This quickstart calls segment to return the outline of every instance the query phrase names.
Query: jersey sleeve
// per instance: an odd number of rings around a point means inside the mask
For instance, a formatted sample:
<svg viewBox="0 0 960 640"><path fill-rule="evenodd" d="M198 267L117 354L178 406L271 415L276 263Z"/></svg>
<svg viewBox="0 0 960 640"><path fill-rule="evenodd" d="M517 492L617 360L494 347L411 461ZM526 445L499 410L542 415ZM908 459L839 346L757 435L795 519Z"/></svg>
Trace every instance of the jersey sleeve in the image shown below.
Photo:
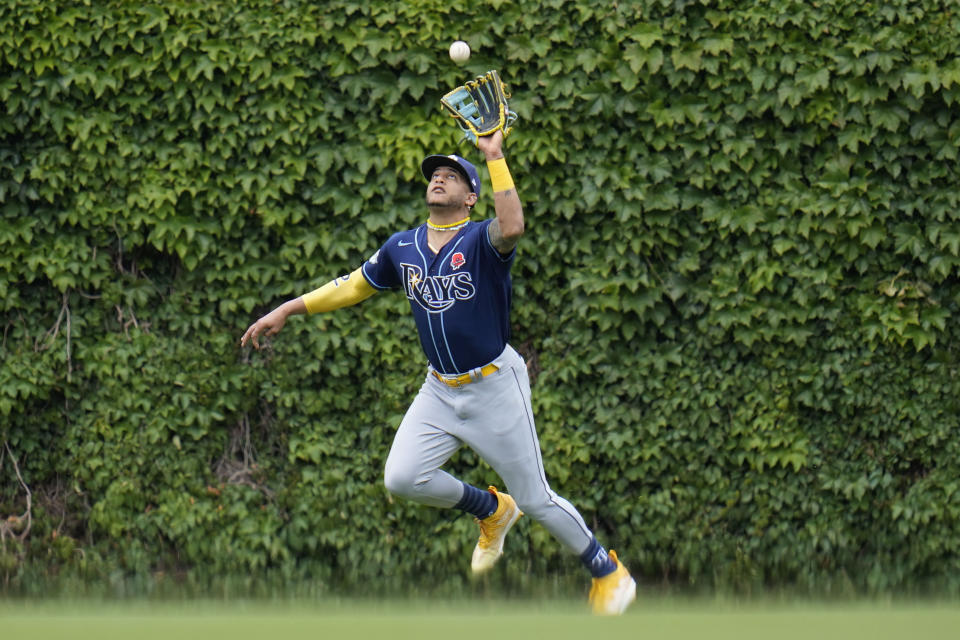
<svg viewBox="0 0 960 640"><path fill-rule="evenodd" d="M390 239L367 260L361 265L361 272L366 281L377 290L384 290L397 288L401 286L401 281L395 265L391 257L389 248L394 241L395 236Z"/></svg>

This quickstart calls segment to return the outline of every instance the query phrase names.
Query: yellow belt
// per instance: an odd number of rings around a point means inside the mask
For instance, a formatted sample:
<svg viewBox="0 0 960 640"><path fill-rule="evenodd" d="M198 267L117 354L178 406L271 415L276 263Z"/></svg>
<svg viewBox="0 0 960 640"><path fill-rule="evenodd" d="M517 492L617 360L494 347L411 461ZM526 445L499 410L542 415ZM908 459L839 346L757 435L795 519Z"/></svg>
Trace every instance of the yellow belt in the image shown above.
<svg viewBox="0 0 960 640"><path fill-rule="evenodd" d="M460 387L474 381L469 373L456 376L444 376L440 374L435 370L431 369L431 371L436 378L443 383L451 387ZM497 366L492 363L484 366L480 370L480 378L485 377L493 373L498 370Z"/></svg>

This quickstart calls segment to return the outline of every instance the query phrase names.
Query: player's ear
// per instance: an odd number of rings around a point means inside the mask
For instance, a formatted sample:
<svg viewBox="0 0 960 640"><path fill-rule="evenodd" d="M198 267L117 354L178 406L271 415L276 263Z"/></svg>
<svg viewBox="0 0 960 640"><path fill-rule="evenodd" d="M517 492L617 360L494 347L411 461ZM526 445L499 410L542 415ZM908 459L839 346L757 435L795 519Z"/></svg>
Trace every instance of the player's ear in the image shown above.
<svg viewBox="0 0 960 640"><path fill-rule="evenodd" d="M476 193L471 192L467 196L465 203L467 207L473 207L477 201L478 197Z"/></svg>

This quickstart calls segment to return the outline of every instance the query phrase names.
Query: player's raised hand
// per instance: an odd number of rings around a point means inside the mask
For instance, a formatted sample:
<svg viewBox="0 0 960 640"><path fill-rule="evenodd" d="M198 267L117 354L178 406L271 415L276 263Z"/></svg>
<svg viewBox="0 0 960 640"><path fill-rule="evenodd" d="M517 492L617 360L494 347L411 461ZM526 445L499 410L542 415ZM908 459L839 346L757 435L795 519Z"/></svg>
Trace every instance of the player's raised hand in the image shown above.
<svg viewBox="0 0 960 640"><path fill-rule="evenodd" d="M490 135L477 138L477 146L480 151L484 153L485 160L489 161L503 157L502 147L504 138L502 131L498 130Z"/></svg>

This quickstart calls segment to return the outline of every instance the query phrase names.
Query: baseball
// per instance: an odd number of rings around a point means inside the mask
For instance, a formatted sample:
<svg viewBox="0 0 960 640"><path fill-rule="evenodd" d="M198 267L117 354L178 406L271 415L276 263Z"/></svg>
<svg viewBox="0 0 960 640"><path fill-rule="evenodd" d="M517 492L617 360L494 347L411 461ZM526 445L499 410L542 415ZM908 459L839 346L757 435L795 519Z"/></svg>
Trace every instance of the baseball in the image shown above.
<svg viewBox="0 0 960 640"><path fill-rule="evenodd" d="M450 45L449 52L450 58L454 61L459 63L468 60L470 56L470 47L465 41L457 40Z"/></svg>

